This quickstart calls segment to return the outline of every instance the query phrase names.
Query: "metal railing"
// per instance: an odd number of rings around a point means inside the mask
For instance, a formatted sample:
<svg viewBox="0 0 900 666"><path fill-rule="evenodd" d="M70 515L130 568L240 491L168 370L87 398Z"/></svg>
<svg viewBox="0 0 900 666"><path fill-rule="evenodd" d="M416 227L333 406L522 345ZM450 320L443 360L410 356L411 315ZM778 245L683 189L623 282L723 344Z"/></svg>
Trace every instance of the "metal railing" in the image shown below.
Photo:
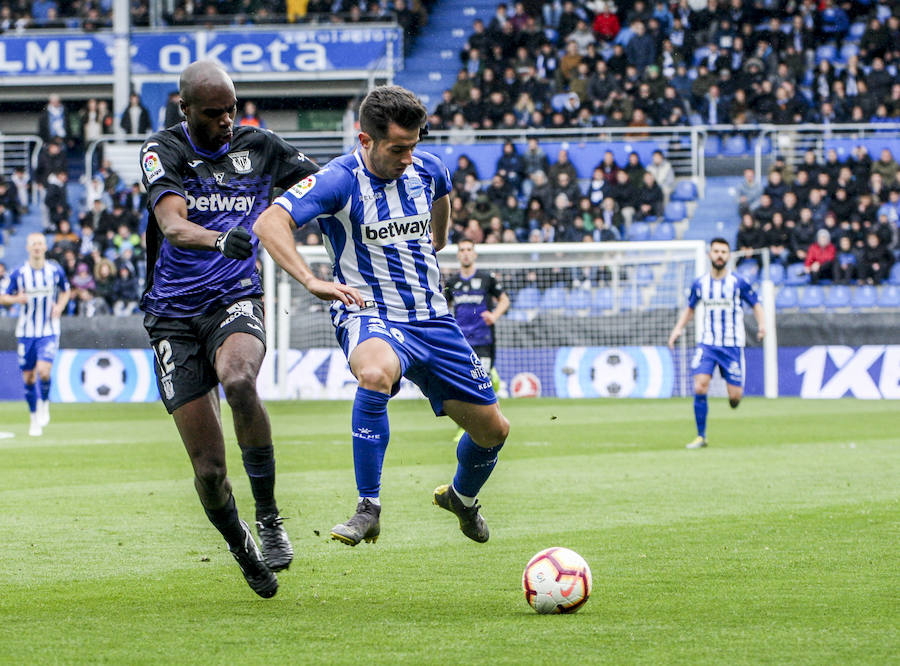
<svg viewBox="0 0 900 666"><path fill-rule="evenodd" d="M37 166L38 156L43 145L42 139L35 135L5 135L0 132L0 174L7 175L17 168L23 168L26 173L33 172ZM32 181L30 200L35 202L37 184Z"/></svg>

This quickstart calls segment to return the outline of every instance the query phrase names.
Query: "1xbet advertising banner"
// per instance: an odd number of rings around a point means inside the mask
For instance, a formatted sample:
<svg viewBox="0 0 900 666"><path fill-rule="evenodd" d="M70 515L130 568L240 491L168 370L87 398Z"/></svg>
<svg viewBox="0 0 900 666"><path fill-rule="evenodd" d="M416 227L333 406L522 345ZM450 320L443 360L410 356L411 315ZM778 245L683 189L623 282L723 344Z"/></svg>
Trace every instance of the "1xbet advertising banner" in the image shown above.
<svg viewBox="0 0 900 666"><path fill-rule="evenodd" d="M571 347L540 349L499 349L495 360L506 390L511 397L567 397L571 398L636 397L660 398L673 396L677 363L666 347ZM823 346L778 349L779 395L818 399L849 397L863 399L900 399L900 345L871 345L859 347ZM83 350L60 350L53 368L52 400L66 402L147 402L159 399L153 368L153 354L147 349ZM340 350L331 347L288 352L287 395L295 399L352 399L357 385ZM0 352L0 400L23 400L24 394L15 352ZM763 349L750 347L746 351L746 394L763 395ZM260 375L259 389L265 399L275 399L280 395L273 382L274 370L270 355ZM398 398L417 398L422 396L413 383L403 380Z"/></svg>
<svg viewBox="0 0 900 666"><path fill-rule="evenodd" d="M384 69L389 42L394 44L394 52L398 53L401 36L399 29L391 27L336 27L318 28L286 28L279 30L212 30L152 32L137 32L130 34L132 74L178 74L190 63L199 59L213 59L232 74L252 74L262 77L290 72L322 72L327 71ZM107 76L113 79L114 35L110 33L82 34L73 35L4 35L0 45L0 80L10 77L75 76Z"/></svg>

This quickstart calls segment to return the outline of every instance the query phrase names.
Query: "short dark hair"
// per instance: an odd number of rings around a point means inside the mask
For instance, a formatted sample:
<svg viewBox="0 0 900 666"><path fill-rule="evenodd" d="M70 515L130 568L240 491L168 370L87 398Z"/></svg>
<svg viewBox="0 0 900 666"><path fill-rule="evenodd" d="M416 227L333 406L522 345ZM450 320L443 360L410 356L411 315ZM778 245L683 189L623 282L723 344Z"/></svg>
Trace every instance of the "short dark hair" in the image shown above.
<svg viewBox="0 0 900 666"><path fill-rule="evenodd" d="M715 237L709 241L710 247L715 244L723 244L727 246L731 250L729 241L722 237Z"/></svg>
<svg viewBox="0 0 900 666"><path fill-rule="evenodd" d="M394 123L405 129L420 129L425 126L427 118L427 112L421 101L410 91L399 86L378 86L368 93L361 103L359 111L360 129L377 141L386 137L390 123Z"/></svg>

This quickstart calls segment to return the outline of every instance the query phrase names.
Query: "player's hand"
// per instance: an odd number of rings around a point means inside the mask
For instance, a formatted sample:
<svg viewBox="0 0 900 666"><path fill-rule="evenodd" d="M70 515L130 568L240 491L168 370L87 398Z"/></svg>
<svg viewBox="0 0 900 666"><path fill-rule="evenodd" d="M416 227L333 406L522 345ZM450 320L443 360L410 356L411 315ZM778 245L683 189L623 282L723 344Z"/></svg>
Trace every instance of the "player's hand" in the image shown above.
<svg viewBox="0 0 900 666"><path fill-rule="evenodd" d="M674 350L675 344L683 331L673 331L669 338L668 342L668 346L670 350Z"/></svg>
<svg viewBox="0 0 900 666"><path fill-rule="evenodd" d="M61 318L63 311L63 307L55 303L52 308L51 315L51 319L57 319Z"/></svg>
<svg viewBox="0 0 900 666"><path fill-rule="evenodd" d="M360 293L356 288L334 282L313 278L305 287L316 297L326 301L339 300L345 305L349 306L354 304L360 307L364 307L364 301Z"/></svg>
<svg viewBox="0 0 900 666"><path fill-rule="evenodd" d="M11 304L26 304L28 300L28 295L24 292L18 292L11 296Z"/></svg>
<svg viewBox="0 0 900 666"><path fill-rule="evenodd" d="M757 332L756 335L758 341L762 341L764 339L766 331L765 326L758 326Z"/></svg>
<svg viewBox="0 0 900 666"><path fill-rule="evenodd" d="M250 234L244 227L236 226L220 234L216 240L215 249L228 259L244 260L252 256L253 248Z"/></svg>
<svg viewBox="0 0 900 666"><path fill-rule="evenodd" d="M498 318L494 314L491 310L486 310L481 313L481 317L486 324L490 326L494 325Z"/></svg>

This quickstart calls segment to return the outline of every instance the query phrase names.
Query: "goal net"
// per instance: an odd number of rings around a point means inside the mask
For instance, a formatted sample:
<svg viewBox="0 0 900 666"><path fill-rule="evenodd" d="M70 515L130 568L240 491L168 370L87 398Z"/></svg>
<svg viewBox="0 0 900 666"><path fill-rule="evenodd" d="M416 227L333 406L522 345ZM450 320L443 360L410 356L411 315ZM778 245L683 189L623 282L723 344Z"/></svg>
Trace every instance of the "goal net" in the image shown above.
<svg viewBox="0 0 900 666"><path fill-rule="evenodd" d="M668 336L687 297L692 280L706 269L706 250L703 241L526 244L486 244L477 246L477 268L494 272L512 301L509 311L495 324L496 366L502 381L500 395L584 398L609 397L666 397L692 394L689 364L695 341L695 329L689 325L673 354L666 346ZM271 397L319 399L351 399L357 386L334 336L327 303L317 300L280 270L278 290L270 268L266 294L278 293L277 321L267 322L270 335L277 331L279 355L268 367ZM331 262L323 246L297 248L320 278L331 279ZM455 246L449 246L438 254L445 280L459 269ZM400 397L416 397L421 395L411 383L403 381Z"/></svg>

